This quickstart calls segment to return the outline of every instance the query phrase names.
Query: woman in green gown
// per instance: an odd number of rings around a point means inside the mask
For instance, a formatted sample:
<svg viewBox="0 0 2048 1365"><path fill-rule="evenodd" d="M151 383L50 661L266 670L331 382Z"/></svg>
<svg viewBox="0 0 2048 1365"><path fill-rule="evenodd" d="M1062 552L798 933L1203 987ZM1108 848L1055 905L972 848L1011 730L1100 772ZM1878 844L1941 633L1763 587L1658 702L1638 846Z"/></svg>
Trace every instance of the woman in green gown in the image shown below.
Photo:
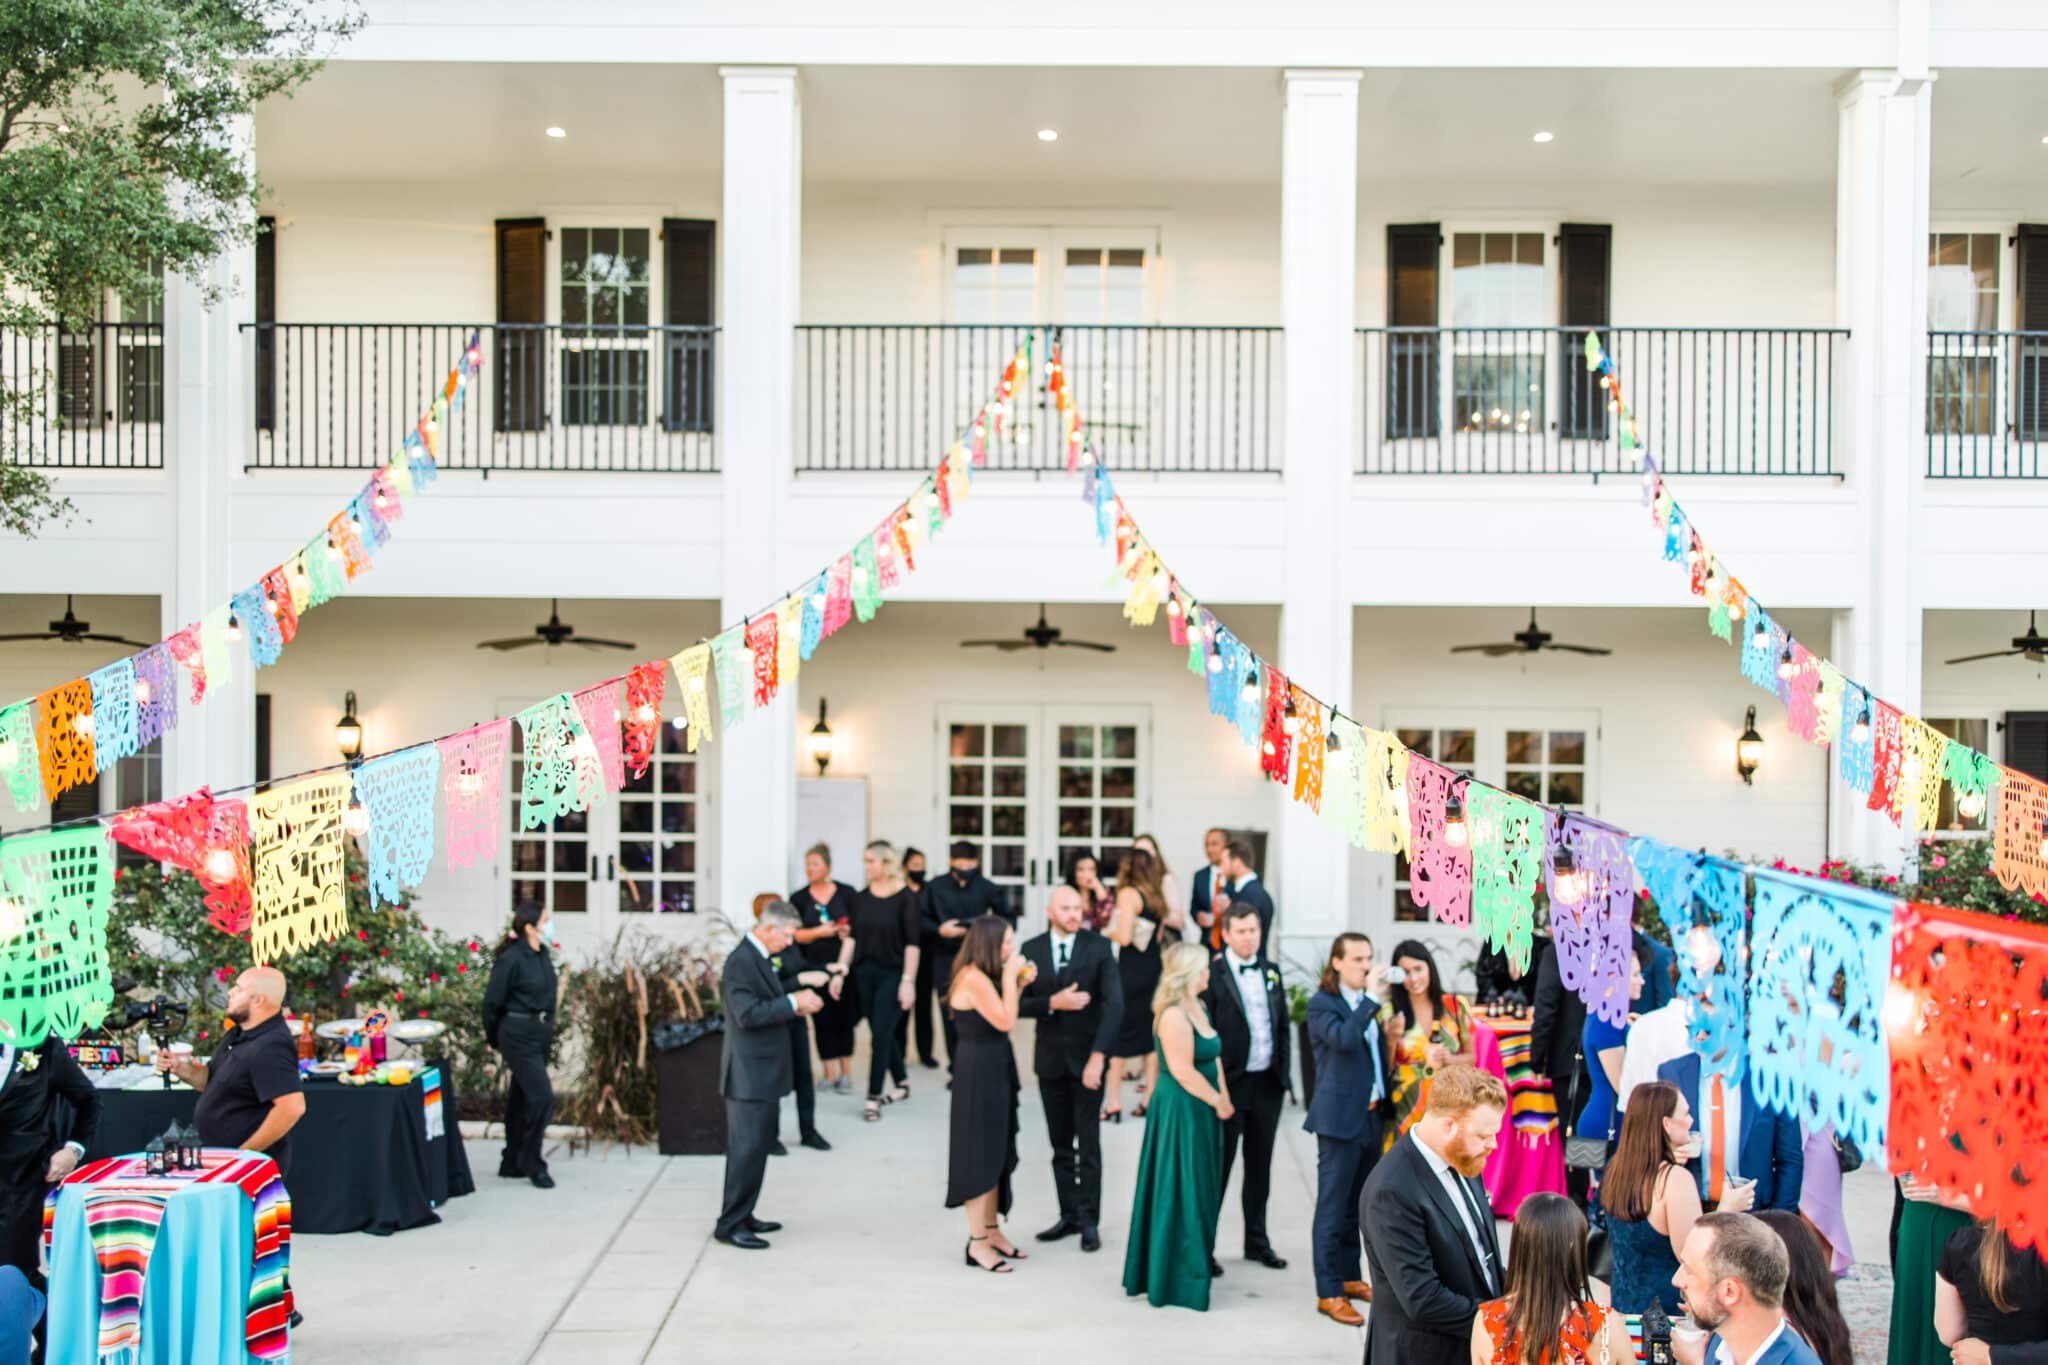
<svg viewBox="0 0 2048 1365"><path fill-rule="evenodd" d="M1888 1365L1948 1365L1951 1350L1940 1342L1934 1327L1935 1276L1943 1249L1952 1233L1971 1224L1970 1214L1942 1203L1933 1186L1908 1180L1902 1186L1905 1201L1900 1217L1894 1265L1891 1328L1887 1346Z"/></svg>
<svg viewBox="0 0 2048 1365"><path fill-rule="evenodd" d="M1145 1294L1155 1307L1174 1305L1206 1312L1210 1298L1211 1263L1222 1190L1223 1123L1233 1113L1218 1061L1220 1042L1199 999L1209 977L1209 955L1195 944L1171 943L1164 948L1159 984L1152 999L1154 1047L1159 1070L1150 1098L1127 1247L1124 1282L1127 1295Z"/></svg>

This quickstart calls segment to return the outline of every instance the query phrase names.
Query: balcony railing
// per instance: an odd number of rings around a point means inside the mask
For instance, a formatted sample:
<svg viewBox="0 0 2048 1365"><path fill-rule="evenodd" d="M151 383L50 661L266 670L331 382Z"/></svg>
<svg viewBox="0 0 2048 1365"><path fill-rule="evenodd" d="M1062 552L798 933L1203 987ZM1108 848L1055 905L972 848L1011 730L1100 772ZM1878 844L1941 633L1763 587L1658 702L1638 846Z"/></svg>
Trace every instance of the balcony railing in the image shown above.
<svg viewBox="0 0 2048 1365"><path fill-rule="evenodd" d="M719 468L713 411L716 327L484 324L270 323L247 325L256 433L251 466L260 469L356 469L376 466L396 450L459 357L470 333L482 332L485 361L477 386L442 432L439 462L445 470L702 473Z"/></svg>
<svg viewBox="0 0 2048 1365"><path fill-rule="evenodd" d="M801 472L922 470L928 468L971 423L1021 341L1032 337L1034 361L1042 368L1051 336L1060 337L1063 364L1093 447L1106 466L1117 471L1271 474L1280 471L1281 379L1278 327L1104 325L821 324L799 326L796 339L796 467ZM989 445L987 468L1029 471L1065 470L1067 456L1055 414L1037 381L1016 407L1007 439Z"/></svg>
<svg viewBox="0 0 2048 1365"><path fill-rule="evenodd" d="M1585 329L1460 327L1360 329L1358 353L1363 395L1361 474L1627 474L1639 468L1637 454L1621 450L1608 394L1583 362ZM1600 329L1603 343L1614 358L1641 438L1669 473L1833 476L1834 374L1848 334L1841 329L1620 327Z"/></svg>
<svg viewBox="0 0 2048 1365"><path fill-rule="evenodd" d="M0 383L11 400L4 409L4 441L0 441L0 458L40 468L127 469L162 467L164 406L163 328L156 323L103 323L74 328L52 326L0 335Z"/></svg>
<svg viewBox="0 0 2048 1365"><path fill-rule="evenodd" d="M2048 476L2048 332L1976 332L1930 331L1928 339L1927 406L1927 477L1954 479L2036 479Z"/></svg>

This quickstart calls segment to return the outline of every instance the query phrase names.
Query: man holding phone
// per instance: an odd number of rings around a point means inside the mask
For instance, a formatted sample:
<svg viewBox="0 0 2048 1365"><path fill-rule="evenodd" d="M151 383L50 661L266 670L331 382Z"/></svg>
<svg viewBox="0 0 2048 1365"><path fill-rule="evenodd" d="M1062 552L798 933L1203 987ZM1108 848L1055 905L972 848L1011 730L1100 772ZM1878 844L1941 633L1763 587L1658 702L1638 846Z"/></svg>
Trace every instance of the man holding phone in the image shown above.
<svg viewBox="0 0 2048 1365"><path fill-rule="evenodd" d="M1366 934L1339 933L1328 953L1319 988L1309 1001L1306 1022L1314 1064L1314 1084L1304 1129L1317 1137L1317 1189L1312 1238L1318 1312L1345 1326L1362 1327L1364 1320L1351 1301L1371 1302L1373 1290L1363 1277L1360 1196L1382 1150L1383 1123L1393 1122L1391 1050L1378 1016L1387 974L1374 966L1374 947Z"/></svg>

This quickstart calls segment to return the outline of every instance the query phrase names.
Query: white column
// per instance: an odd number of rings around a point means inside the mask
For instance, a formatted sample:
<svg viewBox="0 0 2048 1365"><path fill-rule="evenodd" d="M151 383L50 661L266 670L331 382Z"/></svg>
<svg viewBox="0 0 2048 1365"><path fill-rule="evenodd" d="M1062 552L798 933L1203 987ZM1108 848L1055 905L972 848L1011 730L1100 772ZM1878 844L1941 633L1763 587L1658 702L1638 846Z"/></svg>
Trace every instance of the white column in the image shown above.
<svg viewBox="0 0 2048 1365"><path fill-rule="evenodd" d="M248 378L248 343L238 328L254 318L254 250L247 244L222 253L197 278L166 277L163 340L166 396L165 469L173 491L170 572L160 599L164 635L178 631L250 584L234 581L230 552L232 499L241 483L253 425ZM245 650L237 649L231 679L209 679L204 701L195 708L181 695L179 726L165 738L163 789L168 797L208 784L222 788L245 784L254 778L254 670ZM254 159L253 119L238 119L231 135L242 156ZM220 295L210 308L204 301L208 291Z"/></svg>
<svg viewBox="0 0 2048 1365"><path fill-rule="evenodd" d="M797 72L792 68L721 68L724 85L724 202L720 227L721 325L718 405L722 454L722 622L759 610L793 585L780 575L777 532L793 468L792 408L794 335L799 306L801 140ZM771 710L752 716L712 745L719 767L717 908L744 923L753 893L782 888L794 826L796 689L790 687Z"/></svg>
<svg viewBox="0 0 2048 1365"><path fill-rule="evenodd" d="M1307 689L1342 708L1351 705L1352 608L1338 563L1355 440L1350 370L1355 308L1358 71L1291 70L1285 73L1282 185L1282 312L1284 331L1284 483L1287 521L1279 663ZM1349 847L1310 812L1293 802L1291 790L1275 792L1277 838L1269 876L1278 905L1281 947L1298 960L1318 963L1332 935L1354 922L1347 895Z"/></svg>
<svg viewBox="0 0 2048 1365"><path fill-rule="evenodd" d="M1926 300L1931 79L1894 71L1859 71L1838 86L1839 121L1836 298L1838 323L1852 331L1838 413L1847 435L1847 472L1859 511L1859 543L1848 607L1836 629L1844 670L1905 710L1918 712L1921 691L1922 609L1914 576L1916 510L1925 457ZM1907 840L1885 817L1861 810L1849 792L1838 789L1833 828L1838 856L1895 866L1902 862Z"/></svg>

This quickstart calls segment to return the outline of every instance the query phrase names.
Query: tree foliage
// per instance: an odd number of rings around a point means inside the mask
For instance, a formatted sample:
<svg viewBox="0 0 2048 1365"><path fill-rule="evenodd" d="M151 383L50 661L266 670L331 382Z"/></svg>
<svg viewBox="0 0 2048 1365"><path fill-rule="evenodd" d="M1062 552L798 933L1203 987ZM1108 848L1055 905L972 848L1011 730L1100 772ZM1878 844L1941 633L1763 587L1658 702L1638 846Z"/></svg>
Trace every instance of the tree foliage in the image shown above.
<svg viewBox="0 0 2048 1365"><path fill-rule="evenodd" d="M0 6L0 331L92 323L110 291L132 299L156 297L164 271L198 279L211 259L252 235L260 186L234 128L265 99L290 94L319 68L324 52L359 23L355 11L307 0L9 0ZM14 464L15 452L0 443L0 525L21 535L71 510L40 472ZM0 431L34 420L49 409L34 379L9 374L0 380Z"/></svg>

